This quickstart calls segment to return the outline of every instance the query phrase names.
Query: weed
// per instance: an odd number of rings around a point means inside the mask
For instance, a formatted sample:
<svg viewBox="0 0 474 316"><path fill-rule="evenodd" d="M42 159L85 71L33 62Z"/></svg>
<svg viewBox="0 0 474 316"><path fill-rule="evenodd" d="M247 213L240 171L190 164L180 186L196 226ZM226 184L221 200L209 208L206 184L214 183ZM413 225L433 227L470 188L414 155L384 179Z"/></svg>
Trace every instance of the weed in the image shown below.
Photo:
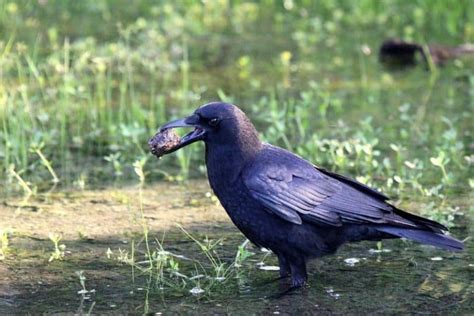
<svg viewBox="0 0 474 316"><path fill-rule="evenodd" d="M8 231L6 230L0 230L0 246L1 244L0 251L0 261L5 260L9 251L10 251L9 244L9 238Z"/></svg>
<svg viewBox="0 0 474 316"><path fill-rule="evenodd" d="M249 258L254 255L255 255L255 253L248 251L247 246L250 242L247 238L242 244L238 246L238 248L234 261L234 266L237 268L242 267L243 263Z"/></svg>
<svg viewBox="0 0 474 316"><path fill-rule="evenodd" d="M46 159L41 150L44 146L44 142L39 144L32 144L30 148L30 151L35 153L40 157L41 163L45 166L52 177L52 181L53 183L57 183L60 181L55 172L51 164L51 162Z"/></svg>
<svg viewBox="0 0 474 316"><path fill-rule="evenodd" d="M89 300L91 299L91 295L95 294L95 289L89 290L87 289L85 284L86 280L86 278L84 274L84 271L80 270L82 271L77 271L74 273L78 276L81 287L81 288L82 289L77 292L81 296L81 300L80 305L78 309L78 313L83 314L85 314L83 312L84 302ZM91 313L95 305L95 301L94 303L93 301L86 314L84 315L91 315Z"/></svg>
<svg viewBox="0 0 474 316"><path fill-rule="evenodd" d="M51 262L55 260L64 260L65 256L65 251L66 247L65 244L59 244L60 240L61 242L62 236L58 234L50 233L49 235L49 239L53 242L54 248L54 249L50 256L48 261Z"/></svg>
<svg viewBox="0 0 474 316"><path fill-rule="evenodd" d="M14 166L13 164L9 166L9 174L10 174L16 179L23 190L25 195L28 197L34 194L34 190L31 189L29 183L24 180L20 174L23 172L17 172L15 169L15 164Z"/></svg>

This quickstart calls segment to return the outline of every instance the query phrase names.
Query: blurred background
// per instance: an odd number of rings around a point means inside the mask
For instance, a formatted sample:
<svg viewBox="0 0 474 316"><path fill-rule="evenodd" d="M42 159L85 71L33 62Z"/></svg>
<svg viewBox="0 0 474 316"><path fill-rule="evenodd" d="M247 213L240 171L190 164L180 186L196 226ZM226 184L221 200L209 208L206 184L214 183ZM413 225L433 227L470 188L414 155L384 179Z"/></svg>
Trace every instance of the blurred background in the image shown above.
<svg viewBox="0 0 474 316"><path fill-rule="evenodd" d="M423 162L426 173L438 178L443 175L428 160L444 151L453 151L448 171L460 169L468 163L464 157L471 141L473 94L473 59L467 58L451 61L439 70L429 71L421 65L413 69L391 72L378 63L378 48L386 38L397 38L427 44L457 45L474 41L474 5L471 0L449 2L441 1L368 0L362 1L179 1L120 1L2 0L0 4L0 62L1 66L0 107L1 173L5 192L20 190L15 172L33 187L47 187L53 177L38 152L42 153L62 185L97 185L118 181L130 181L133 176L133 163L140 160L150 179L204 177L202 146L195 145L177 153L178 158L150 163L146 142L160 124L172 118L188 113L200 105L215 100L234 102L248 113L266 140L288 148L330 169L368 176L367 182L375 175L391 177L402 172L405 160ZM460 187L468 186L464 172L454 183ZM356 159L358 149L367 151L360 160Z"/></svg>
<svg viewBox="0 0 474 316"><path fill-rule="evenodd" d="M474 0L404 0L283 0L242 1L216 0L153 1L149 0L0 0L0 195L5 198L3 214L3 259L7 258L18 229L18 211L46 209L37 203L52 202L55 192L68 192L60 197L62 207L74 204L71 197L87 191L93 204L101 206L108 195L127 206L115 189L141 186L159 204L168 185L187 196L185 208L217 203L205 182L203 144L195 144L159 160L148 154L147 141L165 121L188 114L200 105L217 100L235 103L247 113L265 140L293 151L322 167L348 175L382 190L406 207L461 231L461 237L471 230L467 214L472 214L473 165L474 54L449 59L442 65L426 64L418 53L414 66L394 67L379 63L379 48L386 39L397 38L418 44L427 51L434 43L448 48L474 42ZM59 235L45 236L61 226L45 220L44 227L23 214L22 220L32 220L25 232L45 239L35 248L34 258L44 258L46 243L54 242L60 260ZM467 277L458 275L461 286L454 295L468 294ZM96 234L84 229L79 232L79 243ZM100 251L116 250L117 245L103 244ZM131 206L142 210L140 200ZM103 224L107 219L89 219ZM105 233L110 237L113 233L109 227Z"/></svg>

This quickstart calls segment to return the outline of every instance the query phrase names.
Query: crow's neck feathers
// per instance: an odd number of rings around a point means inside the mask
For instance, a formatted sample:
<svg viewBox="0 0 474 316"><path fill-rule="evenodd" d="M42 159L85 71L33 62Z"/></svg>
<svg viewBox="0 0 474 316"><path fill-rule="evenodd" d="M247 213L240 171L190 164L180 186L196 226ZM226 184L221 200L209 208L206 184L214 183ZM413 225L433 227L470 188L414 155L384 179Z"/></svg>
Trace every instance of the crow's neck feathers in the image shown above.
<svg viewBox="0 0 474 316"><path fill-rule="evenodd" d="M258 132L248 118L240 110L236 115L232 125L226 127L226 131L222 131L222 135L218 142L206 141L206 163L208 171L208 175L211 182L220 183L222 184L232 182L237 179L243 168L250 163L262 149L263 145L258 136Z"/></svg>

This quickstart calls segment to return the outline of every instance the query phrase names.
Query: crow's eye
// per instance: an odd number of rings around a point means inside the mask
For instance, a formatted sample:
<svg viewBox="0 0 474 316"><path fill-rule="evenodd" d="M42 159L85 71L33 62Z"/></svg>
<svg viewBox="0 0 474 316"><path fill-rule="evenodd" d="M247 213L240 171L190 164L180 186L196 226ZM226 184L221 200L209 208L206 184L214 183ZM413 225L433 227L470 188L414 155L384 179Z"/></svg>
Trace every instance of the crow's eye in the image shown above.
<svg viewBox="0 0 474 316"><path fill-rule="evenodd" d="M214 127L216 127L218 125L219 121L219 119L217 118L213 118L208 121L209 126Z"/></svg>

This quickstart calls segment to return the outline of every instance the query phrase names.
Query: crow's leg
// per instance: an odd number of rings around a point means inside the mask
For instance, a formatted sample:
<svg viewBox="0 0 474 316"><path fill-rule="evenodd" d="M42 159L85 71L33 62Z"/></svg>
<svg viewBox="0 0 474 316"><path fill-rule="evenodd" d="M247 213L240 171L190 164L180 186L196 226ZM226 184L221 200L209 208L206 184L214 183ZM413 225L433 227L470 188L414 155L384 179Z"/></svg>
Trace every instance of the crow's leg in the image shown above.
<svg viewBox="0 0 474 316"><path fill-rule="evenodd" d="M271 283L276 281L280 281L289 277L291 273L291 270L287 259L285 256L281 254L277 254L278 259L279 263L279 277L272 280L267 283Z"/></svg>
<svg viewBox="0 0 474 316"><path fill-rule="evenodd" d="M296 287L293 286L285 288L280 292L269 296L270 299L280 299L288 295L290 295L296 292L296 293L300 292L297 290L305 290L305 288L301 287Z"/></svg>
<svg viewBox="0 0 474 316"><path fill-rule="evenodd" d="M292 287L296 287L295 288L304 286L306 284L308 277L306 269L306 263L304 258L300 257L296 258L292 258L292 259L289 263L291 272L292 282Z"/></svg>
<svg viewBox="0 0 474 316"><path fill-rule="evenodd" d="M290 268L288 261L282 254L278 254L277 257L278 255L279 268L280 268L279 272L280 274L280 278L285 278L289 276L290 276L291 271Z"/></svg>

